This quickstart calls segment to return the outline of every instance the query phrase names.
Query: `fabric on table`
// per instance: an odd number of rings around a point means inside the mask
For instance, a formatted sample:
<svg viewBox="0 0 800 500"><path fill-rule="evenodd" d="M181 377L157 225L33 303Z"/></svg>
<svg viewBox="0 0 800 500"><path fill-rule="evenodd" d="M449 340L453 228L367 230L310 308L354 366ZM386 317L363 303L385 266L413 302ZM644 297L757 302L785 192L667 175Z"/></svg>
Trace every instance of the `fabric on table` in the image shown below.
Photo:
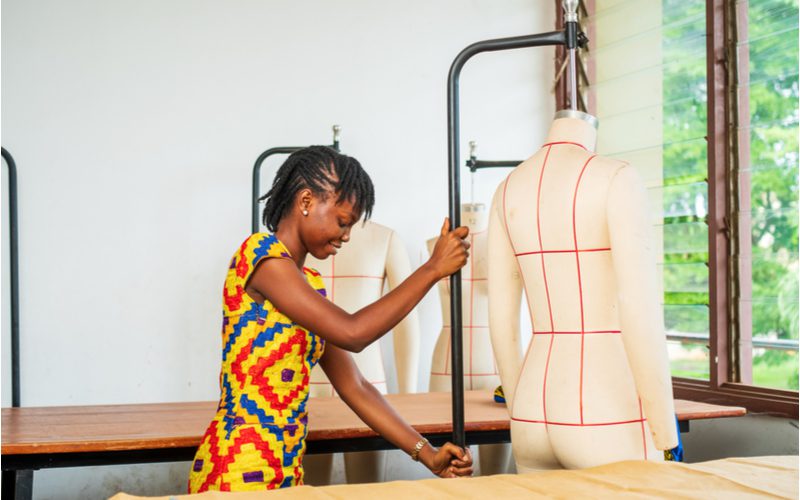
<svg viewBox="0 0 800 500"><path fill-rule="evenodd" d="M255 302L245 291L246 284L259 264L269 258L291 259L289 251L273 234L257 233L247 238L231 260L223 291L222 364L220 379L221 395L217 413L209 426L197 451L189 478L189 492L200 492L208 490L237 491L263 490L302 484L302 459L307 431L307 403L310 372L324 352L324 340L293 322L267 301L262 304ZM323 280L317 271L304 268L306 282L322 295L326 295Z"/></svg>
<svg viewBox="0 0 800 500"><path fill-rule="evenodd" d="M451 498L623 498L707 499L798 498L798 456L774 456L770 457L732 458L693 464L670 462L627 461L581 470L564 470L512 475L502 475L472 478L440 480L396 481L388 483L318 487L303 486L262 493L239 493L223 494L212 492L196 495L157 497L161 499L202 500L312 499L330 499L353 500L378 498L382 500L404 499ZM142 498L119 493L111 500L131 500Z"/></svg>

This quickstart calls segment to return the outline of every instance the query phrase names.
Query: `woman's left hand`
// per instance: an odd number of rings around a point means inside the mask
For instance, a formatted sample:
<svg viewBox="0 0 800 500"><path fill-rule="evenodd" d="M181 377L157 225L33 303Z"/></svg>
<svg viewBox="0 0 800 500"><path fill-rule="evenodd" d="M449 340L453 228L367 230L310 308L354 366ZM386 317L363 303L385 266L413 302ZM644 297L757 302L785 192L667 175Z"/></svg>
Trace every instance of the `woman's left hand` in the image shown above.
<svg viewBox="0 0 800 500"><path fill-rule="evenodd" d="M471 476L473 472L472 466L473 464L471 454L468 448L463 449L449 442L440 447L430 459L430 463L424 464L436 475L443 478L450 478L467 476Z"/></svg>

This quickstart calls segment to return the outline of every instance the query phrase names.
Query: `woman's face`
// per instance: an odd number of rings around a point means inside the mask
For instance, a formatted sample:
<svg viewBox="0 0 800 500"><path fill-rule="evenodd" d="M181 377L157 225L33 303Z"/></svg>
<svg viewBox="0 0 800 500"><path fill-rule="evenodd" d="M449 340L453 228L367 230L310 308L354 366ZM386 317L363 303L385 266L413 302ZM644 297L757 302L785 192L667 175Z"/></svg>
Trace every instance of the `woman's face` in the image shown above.
<svg viewBox="0 0 800 500"><path fill-rule="evenodd" d="M318 259L322 260L337 253L338 249L349 240L351 228L360 219L360 214L355 212L352 201L348 200L337 203L338 195L330 192L326 197L312 196L311 202L307 205L308 215L303 217L304 239L308 252Z"/></svg>

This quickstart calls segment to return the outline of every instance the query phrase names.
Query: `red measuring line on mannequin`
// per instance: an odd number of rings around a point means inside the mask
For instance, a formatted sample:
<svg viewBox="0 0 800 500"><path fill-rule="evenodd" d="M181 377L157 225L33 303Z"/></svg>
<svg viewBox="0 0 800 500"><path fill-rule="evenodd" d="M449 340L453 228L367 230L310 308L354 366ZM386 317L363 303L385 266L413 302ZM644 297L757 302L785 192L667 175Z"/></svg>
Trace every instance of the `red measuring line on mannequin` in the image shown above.
<svg viewBox="0 0 800 500"><path fill-rule="evenodd" d="M383 280L386 276L356 275L335 275L335 261L336 255L331 255L331 275L325 276L320 276L324 279L330 279L330 300L335 303L335 279L355 279L359 278L368 279L379 279ZM335 390L330 382L310 382L311 385L331 385L331 396L335 396ZM385 380L380 381L368 381L371 385L386 384ZM382 359L381 360L381 369L385 372Z"/></svg>
<svg viewBox="0 0 800 500"><path fill-rule="evenodd" d="M542 146L548 148L540 171L537 186L537 233L539 244L539 250L521 252L517 252L508 226L506 203L507 186L511 176L514 172L508 176L504 185L503 196L503 216L507 236L521 274L521 267L518 257L529 255L539 255L546 298L551 331L547 332L532 330L533 335L551 335L548 348L543 379L542 396L542 405L544 418L541 422L547 424L546 396L547 386L547 378L555 335L581 335L581 346L579 382L579 407L581 424L584 420L583 409L583 379L585 344L584 336L588 334L620 334L621 330L608 330L586 331L585 326L585 320L580 263L579 253L611 251L610 247L578 249L576 215L577 195L582 178L589 164L597 155L592 156L585 162L580 171L574 191L572 221L574 249L558 249L544 250L541 229L541 197L544 174L547 166L552 146L558 144L568 144L578 146L586 150L583 145L571 142L553 142ZM581 331L555 331L553 317L544 254L570 253L575 255L578 280L580 310L581 314ZM530 344L523 362L523 367L532 349Z"/></svg>
<svg viewBox="0 0 800 500"><path fill-rule="evenodd" d="M579 423L561 422L542 420L528 419L524 419L516 417L511 417L511 420L528 423L539 423L547 425L572 426L575 427L590 427L607 426L631 424L639 423L643 428L643 422L647 420L646 418L635 419L623 421L608 422L590 423L581 422Z"/></svg>
<svg viewBox="0 0 800 500"><path fill-rule="evenodd" d="M580 255L578 251L576 220L576 211L577 197L579 186L586 169L591 161L597 156L593 154L585 163L580 172L575 188L573 200L573 206L572 221L578 282L581 325L581 331L585 332L584 306L583 301L581 272L580 263ZM584 360L584 354L585 340L584 335L581 336L580 363L580 374L579 385L580 395L579 399L580 403L580 413L581 423L583 423L583 382Z"/></svg>
<svg viewBox="0 0 800 500"><path fill-rule="evenodd" d="M497 376L498 374L493 356L492 356L494 373L473 373L474 361L473 357L474 349L474 343L473 330L478 329L488 329L488 326L473 325L474 317L474 283L479 282L488 281L488 278L476 278L474 275L474 268L473 261L469 261L470 272L469 277L462 277L460 281L469 283L470 295L469 313L467 325L462 325L462 329L469 331L469 363L464 377L483 376ZM450 358L451 340L448 335L447 343L444 372L431 372L431 375L444 376L451 376L449 362ZM472 233L469 235L471 248L474 248L474 237L486 232L485 230ZM443 278L440 282L444 284L449 294L449 278ZM449 329L451 325L444 324L442 330ZM470 377L470 389L474 388L473 380Z"/></svg>
<svg viewBox="0 0 800 500"><path fill-rule="evenodd" d="M574 249L552 250L544 250L525 252L515 254L516 257L530 255L542 255L546 254L567 253L576 253L595 252L610 251L610 248L593 248L591 249L580 249L576 250ZM538 213L537 216L538 219Z"/></svg>
<svg viewBox="0 0 800 500"><path fill-rule="evenodd" d="M324 279L330 279L330 300L335 303L335 279L353 279L357 278L372 279L384 279L386 275L382 276L360 275L336 275L335 270L335 262L336 256L332 254L331 259L331 275L321 276Z"/></svg>
<svg viewBox="0 0 800 500"><path fill-rule="evenodd" d="M545 169L552 146L551 144L548 149L540 171L537 193L537 229L539 245L539 253L541 261L541 266L546 295L551 331L555 331L549 290L547 280L543 246L540 222L541 203L541 190ZM546 401L547 378L552 350L554 342L555 336L551 334L546 360L543 378L542 395L542 406L544 419L547 420ZM535 330L532 335L536 335Z"/></svg>
<svg viewBox="0 0 800 500"><path fill-rule="evenodd" d="M647 460L647 448L646 443L645 432L644 421L645 421L642 409L641 398L638 398L639 413L641 421L641 425L642 441L643 446L644 460Z"/></svg>
<svg viewBox="0 0 800 500"><path fill-rule="evenodd" d="M554 142L546 143L542 145L542 149L544 147L550 147L554 145L572 145L577 146L583 149L589 151L586 147L581 144L575 142L563 141L556 141Z"/></svg>
<svg viewBox="0 0 800 500"><path fill-rule="evenodd" d="M545 335L543 334L552 335L569 335L608 334L621 334L621 331L617 330L610 330L606 331L555 331L545 332L541 331L531 333L534 335Z"/></svg>

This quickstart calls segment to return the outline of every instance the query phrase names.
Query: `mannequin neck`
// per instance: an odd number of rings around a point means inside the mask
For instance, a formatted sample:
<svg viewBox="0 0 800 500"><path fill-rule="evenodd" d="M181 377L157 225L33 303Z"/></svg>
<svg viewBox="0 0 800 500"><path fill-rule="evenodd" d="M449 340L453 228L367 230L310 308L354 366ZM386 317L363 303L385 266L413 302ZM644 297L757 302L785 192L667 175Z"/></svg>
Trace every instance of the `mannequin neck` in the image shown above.
<svg viewBox="0 0 800 500"><path fill-rule="evenodd" d="M596 147L597 135L597 120L591 115L577 111L563 110L557 113L546 138L546 143L569 142L580 144L588 151L594 151Z"/></svg>
<svg viewBox="0 0 800 500"><path fill-rule="evenodd" d="M472 234L484 231L488 226L488 212L484 204L477 203L475 204L461 204L461 224L468 227L471 234Z"/></svg>

